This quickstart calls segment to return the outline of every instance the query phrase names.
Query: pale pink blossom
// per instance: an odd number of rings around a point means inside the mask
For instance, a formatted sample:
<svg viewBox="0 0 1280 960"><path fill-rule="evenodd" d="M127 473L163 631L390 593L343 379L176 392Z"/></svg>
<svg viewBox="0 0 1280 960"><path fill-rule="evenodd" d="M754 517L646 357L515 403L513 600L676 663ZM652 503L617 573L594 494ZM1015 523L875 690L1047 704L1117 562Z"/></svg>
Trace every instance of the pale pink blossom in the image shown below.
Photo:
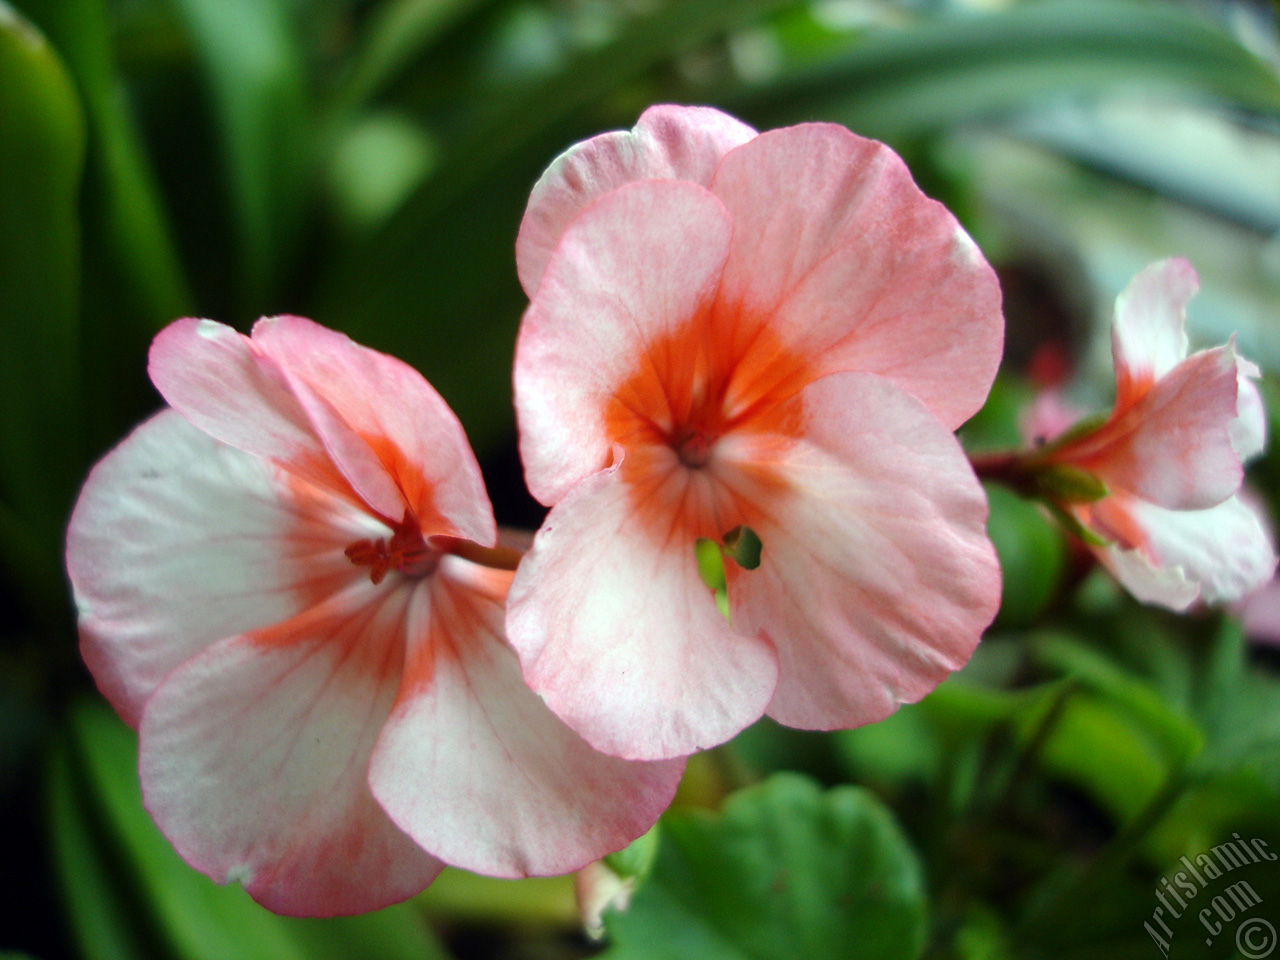
<svg viewBox="0 0 1280 960"><path fill-rule="evenodd" d="M1044 463L1079 470L1102 481L1107 495L1093 502L1064 503L1085 528L1105 542L1091 547L1102 562L1138 600L1183 611L1198 599L1208 603L1235 600L1267 580L1277 564L1274 549L1258 511L1239 497L1244 461L1264 449L1265 417L1256 385L1257 367L1235 353L1234 343L1188 355L1184 311L1199 287L1195 271L1185 259L1170 259L1153 264L1138 274L1117 300L1112 340L1117 396L1109 418L1096 428L1069 433L1048 450ZM1051 437L1061 422L1032 430Z"/></svg>
<svg viewBox="0 0 1280 960"><path fill-rule="evenodd" d="M522 455L530 490L552 509L513 583L507 627L527 680L559 716L600 750L631 758L669 758L721 743L765 713L788 725L828 730L875 721L924 694L967 660L999 603L999 572L985 529L986 499L951 431L983 403L1000 358L1003 327L997 278L950 213L918 191L902 161L890 149L830 124L807 124L761 134L711 109L662 106L647 110L633 131L606 134L574 147L552 165L533 191L517 248L520 277L532 299L519 334L514 378ZM726 559L730 623L695 567L695 541L720 538L742 524L764 540L762 563L748 571Z"/></svg>
<svg viewBox="0 0 1280 960"><path fill-rule="evenodd" d="M526 689L502 628L511 571L471 562L494 558L495 524L477 465L456 417L412 368L301 318L261 320L249 338L213 321L180 320L158 335L151 353L150 376L169 404L103 459L89 477L70 522L67 562L79 610L83 655L103 693L140 735L140 767L145 805L186 861L218 881L240 880L256 900L279 913L325 915L369 911L416 894L447 864L505 877L570 872L629 842L648 828L672 798L681 763L635 764L596 753Z"/></svg>
<svg viewBox="0 0 1280 960"><path fill-rule="evenodd" d="M1274 646L1280 646L1280 579L1273 578L1260 587L1243 597L1237 609L1245 635L1253 641Z"/></svg>

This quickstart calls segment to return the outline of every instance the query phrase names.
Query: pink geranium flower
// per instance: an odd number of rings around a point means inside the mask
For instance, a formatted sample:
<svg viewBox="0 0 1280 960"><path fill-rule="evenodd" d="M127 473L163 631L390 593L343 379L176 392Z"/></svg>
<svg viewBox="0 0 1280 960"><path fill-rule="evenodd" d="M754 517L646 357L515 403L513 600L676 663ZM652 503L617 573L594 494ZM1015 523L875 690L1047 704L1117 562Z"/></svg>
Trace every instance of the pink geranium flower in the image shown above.
<svg viewBox="0 0 1280 960"><path fill-rule="evenodd" d="M83 654L100 687L125 720L140 730L140 769L146 806L184 859L219 882L237 879L266 907L289 914L325 915L373 910L421 891L447 863L498 876L568 873L644 833L672 798L682 764L633 764L596 753L527 690L503 633L504 600L512 574L474 561L501 561L490 503L461 427L438 394L412 368L301 318L281 317L258 322L250 339L211 321L180 320L158 335L152 350L150 376L172 407L144 423L92 471L70 522L67 562L80 615Z"/></svg>
<svg viewBox="0 0 1280 960"><path fill-rule="evenodd" d="M1090 544L1097 557L1137 599L1182 611L1198 599L1211 603L1235 600L1269 579L1277 558L1258 511L1239 497L1244 461L1264 449L1265 417L1256 385L1257 367L1236 354L1233 343L1188 355L1184 310L1198 289L1198 278L1187 260L1169 259L1146 267L1118 297L1112 335L1116 382L1116 403L1104 424L1065 433L1040 461L1046 466L1063 466L1100 480L1107 494L1096 501L1067 502L1062 505L1102 542ZM1042 438L1053 438L1065 424L1058 400L1041 401L1031 430Z"/></svg>
<svg viewBox="0 0 1280 960"><path fill-rule="evenodd" d="M514 385L526 478L535 497L553 507L513 583L507 626L528 682L564 720L600 750L632 758L672 757L722 742L765 713L788 725L824 729L869 723L922 696L967 660L998 606L999 570L984 529L986 499L951 431L980 407L993 378L1003 343L998 284L989 266L949 213L918 190L901 160L890 149L829 124L802 125L761 134L712 109L662 106L647 110L633 131L605 134L574 147L556 161L535 187L517 242L518 273L531 299L518 339ZM727 560L729 623L697 573L695 541L720 538L741 524L763 538L762 563L748 571Z"/></svg>

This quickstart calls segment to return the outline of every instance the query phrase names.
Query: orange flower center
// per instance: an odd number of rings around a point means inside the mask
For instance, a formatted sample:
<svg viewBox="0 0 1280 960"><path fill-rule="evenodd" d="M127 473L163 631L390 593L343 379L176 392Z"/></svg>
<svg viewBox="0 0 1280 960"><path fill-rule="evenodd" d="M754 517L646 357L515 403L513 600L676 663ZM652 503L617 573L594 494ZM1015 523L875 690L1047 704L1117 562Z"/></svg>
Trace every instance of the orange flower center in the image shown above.
<svg viewBox="0 0 1280 960"><path fill-rule="evenodd" d="M656 537L690 542L699 537L718 538L735 526L756 524L761 505L781 494L785 486L773 466L781 444L801 432L803 407L796 394L813 377L809 363L780 342L763 320L723 309L714 315L698 315L676 330L648 342L632 373L619 384L604 414L611 441L624 450L621 473L643 527Z"/></svg>
<svg viewBox="0 0 1280 960"><path fill-rule="evenodd" d="M364 539L353 542L344 552L354 565L370 567L370 578L373 584L379 584L390 570L394 570L409 578L421 578L433 573L444 553L427 545L423 537L417 519L407 511L400 524L396 525L390 538Z"/></svg>

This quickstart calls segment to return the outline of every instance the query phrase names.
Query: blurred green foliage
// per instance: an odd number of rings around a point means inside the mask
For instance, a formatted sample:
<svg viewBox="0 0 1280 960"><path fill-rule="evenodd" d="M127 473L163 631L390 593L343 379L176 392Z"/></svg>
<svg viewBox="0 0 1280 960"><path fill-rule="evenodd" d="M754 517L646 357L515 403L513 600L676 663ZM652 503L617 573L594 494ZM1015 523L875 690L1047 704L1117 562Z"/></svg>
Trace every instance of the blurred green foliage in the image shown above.
<svg viewBox="0 0 1280 960"><path fill-rule="evenodd" d="M1280 92L1275 13L1242 1L1203 8L1151 0L176 0L0 0L0 799L28 860L3 881L14 945L39 958L581 958L596 949L576 933L569 880L492 881L450 871L412 904L341 922L284 920L189 870L156 831L139 803L133 736L86 691L61 564L62 533L77 487L94 460L158 403L144 376L147 342L171 318L193 313L246 326L263 313L303 313L415 364L457 410L498 490L517 487L509 387L511 350L524 299L515 277L512 245L529 188L548 161L573 140L629 124L652 101L718 103L761 127L823 118L887 140L906 157L921 185L955 210L1001 272L1009 326L1006 366L987 406L961 433L974 450L1020 444L1020 415L1044 376L1044 350L1063 359L1081 403L1107 406L1106 330L1111 296L1147 261L1180 252L1195 261L1205 286L1190 315L1193 340L1217 342L1238 329L1242 350L1276 373L1280 266ZM1036 507L992 486L990 529L1006 578L1001 616L970 665L924 700L871 727L831 734L790 731L764 720L728 746L693 760L676 806L650 844L630 910L609 917L607 956L1130 960L1158 949L1146 932L1161 875L1235 831L1280 845L1280 683L1275 652L1250 644L1230 615L1167 616L1129 602ZM1175 924L1170 957L1228 957L1229 944L1206 945L1191 913ZM1280 459L1275 447L1254 474L1258 493L1275 509ZM1269 903L1280 902L1280 870L1243 872ZM536 523L500 499L499 517Z"/></svg>

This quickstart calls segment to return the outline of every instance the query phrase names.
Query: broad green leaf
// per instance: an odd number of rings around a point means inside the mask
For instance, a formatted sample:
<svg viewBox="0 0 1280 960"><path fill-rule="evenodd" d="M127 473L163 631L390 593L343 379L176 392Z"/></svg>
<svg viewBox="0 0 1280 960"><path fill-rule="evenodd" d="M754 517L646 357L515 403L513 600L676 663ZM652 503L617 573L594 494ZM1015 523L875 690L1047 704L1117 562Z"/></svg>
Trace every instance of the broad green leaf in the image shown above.
<svg viewBox="0 0 1280 960"><path fill-rule="evenodd" d="M346 960L356 956L374 956L391 960L431 960L445 956L411 905L402 905L364 916L324 919L281 918L256 905L239 886L219 886L185 865L143 810L137 776L136 737L103 704L85 701L72 711L70 736L55 757L51 777L53 791L55 836L62 836L58 849L68 851L58 862L64 885L73 898L100 900L87 915L77 912L71 916L82 943L96 938L103 929L122 945L153 939L159 946L123 956L156 956L178 960ZM90 960L105 960L113 954L103 953Z"/></svg>
<svg viewBox="0 0 1280 960"><path fill-rule="evenodd" d="M243 257L244 308L257 312L267 309L264 304L290 263L301 229L305 202L312 180L312 133L302 55L290 15L294 5L283 0L172 0L183 16L208 79L221 130L231 197L240 234Z"/></svg>
<svg viewBox="0 0 1280 960"><path fill-rule="evenodd" d="M978 118L985 118L1062 93L1095 93L1124 87L1216 96L1238 105L1270 111L1280 110L1280 81L1272 69L1206 18L1180 5L1119 0L1052 0L1018 4L991 15L938 17L906 28L873 32L844 54L742 101L751 114L776 122L813 114L837 119L865 134L893 140Z"/></svg>
<svg viewBox="0 0 1280 960"><path fill-rule="evenodd" d="M72 83L57 56L36 29L0 0L0 342L0 544L6 565L23 585L36 613L56 619L63 605L59 555L62 529L71 496L79 480L84 449L80 411L80 347L76 319L79 283L79 227L77 209L83 147L83 121Z"/></svg>
<svg viewBox="0 0 1280 960"><path fill-rule="evenodd" d="M696 812L667 815L663 822L662 845L650 876L638 886L627 911L605 916L613 945L604 956L610 960L791 960L802 957L854 960L907 960L921 955L927 933L926 904L919 860L889 811L867 791L843 785L824 793L814 782L794 774L778 774L733 796L719 815Z"/></svg>

